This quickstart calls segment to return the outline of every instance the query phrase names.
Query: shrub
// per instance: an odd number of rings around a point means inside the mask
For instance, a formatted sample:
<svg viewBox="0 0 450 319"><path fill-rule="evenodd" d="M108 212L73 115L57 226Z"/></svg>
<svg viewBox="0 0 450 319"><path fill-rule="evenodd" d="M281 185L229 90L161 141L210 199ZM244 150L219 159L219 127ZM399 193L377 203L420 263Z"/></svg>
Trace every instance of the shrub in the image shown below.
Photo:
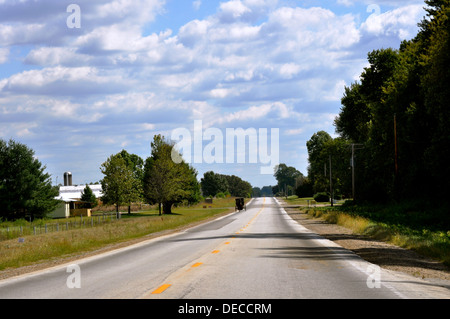
<svg viewBox="0 0 450 319"><path fill-rule="evenodd" d="M323 192L321 193L316 193L314 196L314 200L317 202L327 202L329 201L329 197L327 193Z"/></svg>

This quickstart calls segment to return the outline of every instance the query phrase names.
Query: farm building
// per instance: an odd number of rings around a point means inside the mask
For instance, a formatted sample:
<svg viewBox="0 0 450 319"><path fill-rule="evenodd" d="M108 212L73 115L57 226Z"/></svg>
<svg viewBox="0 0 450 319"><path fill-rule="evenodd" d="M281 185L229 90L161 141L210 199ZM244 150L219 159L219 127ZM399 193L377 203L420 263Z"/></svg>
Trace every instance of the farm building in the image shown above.
<svg viewBox="0 0 450 319"><path fill-rule="evenodd" d="M86 186L84 185L78 186L60 186L59 195L55 199L62 201L51 215L52 218L66 218L72 216L90 216L91 212L90 208L84 208L82 204L86 204L81 201L81 195L83 191ZM94 194L98 199L103 196L102 189L101 185L88 185L92 190Z"/></svg>

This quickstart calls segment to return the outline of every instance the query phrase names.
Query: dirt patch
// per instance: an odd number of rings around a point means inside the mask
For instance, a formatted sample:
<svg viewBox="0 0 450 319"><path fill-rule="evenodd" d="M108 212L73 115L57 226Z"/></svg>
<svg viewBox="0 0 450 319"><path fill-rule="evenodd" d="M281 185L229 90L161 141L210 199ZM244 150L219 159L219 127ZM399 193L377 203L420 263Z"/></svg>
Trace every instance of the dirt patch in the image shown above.
<svg viewBox="0 0 450 319"><path fill-rule="evenodd" d="M384 242L374 240L362 235L354 234L352 230L338 225L329 223L321 219L311 217L305 213L301 212L297 207L293 207L281 202L284 208L291 218L310 230L338 244L343 247L352 251L368 262L378 265L385 269L402 272L425 279L450 280L450 268L439 262L424 257L412 251Z"/></svg>

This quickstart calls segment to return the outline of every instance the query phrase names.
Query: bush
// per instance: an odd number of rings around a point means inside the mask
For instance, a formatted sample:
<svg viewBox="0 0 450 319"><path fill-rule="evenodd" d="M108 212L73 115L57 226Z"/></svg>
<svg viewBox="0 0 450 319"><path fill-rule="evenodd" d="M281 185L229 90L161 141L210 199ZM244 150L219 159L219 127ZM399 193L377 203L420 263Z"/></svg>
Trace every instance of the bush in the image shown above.
<svg viewBox="0 0 450 319"><path fill-rule="evenodd" d="M327 193L323 192L324 193L316 193L314 196L314 200L317 202L329 202L329 197Z"/></svg>

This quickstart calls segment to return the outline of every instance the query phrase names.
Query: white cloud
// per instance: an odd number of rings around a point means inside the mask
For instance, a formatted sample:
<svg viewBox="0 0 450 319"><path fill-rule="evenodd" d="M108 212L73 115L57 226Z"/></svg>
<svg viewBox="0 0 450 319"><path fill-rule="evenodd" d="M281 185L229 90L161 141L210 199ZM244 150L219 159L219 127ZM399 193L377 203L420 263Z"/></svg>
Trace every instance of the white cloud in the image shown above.
<svg viewBox="0 0 450 319"><path fill-rule="evenodd" d="M252 121L260 119L265 118L270 114L271 117L281 120L285 119L289 117L296 117L296 112L290 107L281 102L275 102L256 106L252 106L246 109L223 115L222 117L215 120L215 124L223 124L227 123L231 124L236 123L245 123L249 125L255 124Z"/></svg>
<svg viewBox="0 0 450 319"><path fill-rule="evenodd" d="M248 13L252 11L247 7L239 0L232 0L230 1L221 3L220 6L220 19L225 22L231 22L242 17L247 13Z"/></svg>
<svg viewBox="0 0 450 319"><path fill-rule="evenodd" d="M95 94L99 92L107 92L111 90L117 90L125 85L123 78L113 73L108 74L104 72L100 72L97 68L91 67L78 67L72 68L56 66L45 68L41 70L32 70L19 73L13 75L7 79L0 81L0 93L12 92L21 94L68 95L76 95L81 93L86 94Z"/></svg>
<svg viewBox="0 0 450 319"><path fill-rule="evenodd" d="M423 9L423 5L409 5L404 7L399 8L380 14L373 14L362 24L361 29L362 31L375 36L387 36L394 35L402 40L409 39L416 35L418 30L417 24L423 16L424 12Z"/></svg>
<svg viewBox="0 0 450 319"><path fill-rule="evenodd" d="M25 63L43 66L76 66L85 65L91 62L92 57L82 54L77 53L75 48L63 47L40 47L29 52L24 61Z"/></svg>

